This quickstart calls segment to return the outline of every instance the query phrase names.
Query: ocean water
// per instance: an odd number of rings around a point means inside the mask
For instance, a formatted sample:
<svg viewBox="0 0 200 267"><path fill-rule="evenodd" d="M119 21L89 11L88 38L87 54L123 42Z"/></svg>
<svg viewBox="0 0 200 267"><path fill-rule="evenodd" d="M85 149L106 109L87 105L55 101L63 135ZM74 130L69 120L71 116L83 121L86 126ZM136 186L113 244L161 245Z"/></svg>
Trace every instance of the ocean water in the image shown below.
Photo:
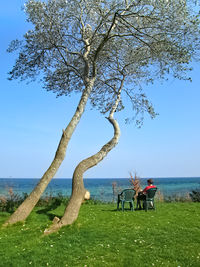
<svg viewBox="0 0 200 267"><path fill-rule="evenodd" d="M89 178L84 180L85 188L89 190L92 198L105 201L113 201L113 193L112 184L116 182L117 188L119 191L130 187L130 178L111 178L97 178L95 179ZM174 195L183 196L187 194L193 190L200 187L200 177L191 178L190 177L186 178L155 178L154 183L158 188L160 192L166 196L172 196ZM8 178L0 178L0 196L4 196L8 195L8 190L12 187L13 192L20 195L24 193L30 193L36 185L40 179ZM71 192L72 179L64 179L54 178L50 183L47 188L43 195L48 194L56 195L60 193L65 196L70 196ZM146 179L142 178L141 180L142 188L146 187Z"/></svg>

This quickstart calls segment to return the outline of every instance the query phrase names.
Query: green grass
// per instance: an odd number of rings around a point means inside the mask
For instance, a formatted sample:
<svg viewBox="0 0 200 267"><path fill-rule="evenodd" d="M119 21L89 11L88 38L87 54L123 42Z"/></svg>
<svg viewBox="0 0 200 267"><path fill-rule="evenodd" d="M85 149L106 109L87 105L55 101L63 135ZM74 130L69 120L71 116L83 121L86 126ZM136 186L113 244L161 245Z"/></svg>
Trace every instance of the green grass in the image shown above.
<svg viewBox="0 0 200 267"><path fill-rule="evenodd" d="M172 267L185 266L200 267L200 203L157 203L157 211L136 211L132 212L127 210L124 212L116 211L116 204L96 204L98 205L84 204L81 208L80 213L77 221L71 226L64 227L57 233L47 236L43 236L43 231L51 222L53 215L62 216L65 206L61 206L52 211L47 212L41 207L36 208L24 224L20 223L5 229L1 228L0 235L0 266L17 266L21 267L26 266L34 266L38 267L43 266L96 266L142 266ZM4 222L9 215L8 213L0 213L0 225Z"/></svg>

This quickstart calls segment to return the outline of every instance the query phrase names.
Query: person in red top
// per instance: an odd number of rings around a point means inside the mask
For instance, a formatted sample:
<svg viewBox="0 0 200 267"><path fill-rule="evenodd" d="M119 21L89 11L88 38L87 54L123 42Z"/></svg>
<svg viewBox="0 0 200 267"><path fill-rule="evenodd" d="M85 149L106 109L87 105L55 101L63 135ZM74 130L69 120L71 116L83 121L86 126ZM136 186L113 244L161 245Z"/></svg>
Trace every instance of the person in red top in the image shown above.
<svg viewBox="0 0 200 267"><path fill-rule="evenodd" d="M137 209L139 205L139 209L142 209L141 204L141 199L142 201L146 199L146 191L151 188L156 188L155 184L154 186L153 183L153 179L149 179L147 180L148 186L145 187L144 190L138 193L137 202Z"/></svg>
<svg viewBox="0 0 200 267"><path fill-rule="evenodd" d="M151 179L149 179L147 180L148 186L146 186L142 192L143 192L144 195L148 189L152 188L156 188L155 184L154 186L153 184L153 180Z"/></svg>

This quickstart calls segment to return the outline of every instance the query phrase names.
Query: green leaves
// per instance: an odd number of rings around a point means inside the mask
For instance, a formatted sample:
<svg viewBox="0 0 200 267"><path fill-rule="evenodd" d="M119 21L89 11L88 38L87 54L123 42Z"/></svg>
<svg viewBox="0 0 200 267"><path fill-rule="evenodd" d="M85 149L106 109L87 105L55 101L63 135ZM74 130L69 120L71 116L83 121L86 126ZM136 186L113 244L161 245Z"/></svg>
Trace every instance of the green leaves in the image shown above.
<svg viewBox="0 0 200 267"><path fill-rule="evenodd" d="M195 56L197 58L200 47L199 36L199 11L192 0L165 0L155 1L151 0L131 1L90 0L78 1L55 0L43 1L30 0L26 2L25 9L28 21L32 24L32 29L25 34L23 42L16 40L11 43L7 51L12 52L19 48L19 56L10 74L10 79L35 79L38 75L42 75L44 88L55 93L59 96L69 94L73 91L82 91L88 78L95 77L95 82L91 97L92 105L99 108L103 113L111 107L116 95L114 88L118 89L123 78L124 80L124 90L128 92L133 108L137 90L142 90L143 85L158 78L166 79L171 75L179 79L188 79L186 74L190 69L189 64ZM120 109L125 106L123 98ZM139 110L133 110L137 114Z"/></svg>

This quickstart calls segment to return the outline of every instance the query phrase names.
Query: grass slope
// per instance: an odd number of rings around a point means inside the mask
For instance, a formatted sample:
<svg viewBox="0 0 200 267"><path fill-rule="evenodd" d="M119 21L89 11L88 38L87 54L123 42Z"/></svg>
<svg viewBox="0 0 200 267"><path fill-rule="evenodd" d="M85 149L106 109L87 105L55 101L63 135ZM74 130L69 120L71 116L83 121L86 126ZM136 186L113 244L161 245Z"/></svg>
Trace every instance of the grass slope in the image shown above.
<svg viewBox="0 0 200 267"><path fill-rule="evenodd" d="M64 206L60 206L51 212L41 208L36 208L24 224L20 223L5 229L1 228L0 233L0 267L17 266L21 267L26 266L68 266L72 267L77 266L128 266L156 266L183 267L185 266L200 267L200 207L199 203L157 203L157 211L136 211L132 212L127 210L124 212L116 211L116 204L96 204L98 205L85 204L82 206L78 219L75 224L62 228L60 231L49 236L43 236L43 231L50 223L54 215L61 216L64 210ZM9 215L8 213L0 213L0 225L4 222Z"/></svg>

